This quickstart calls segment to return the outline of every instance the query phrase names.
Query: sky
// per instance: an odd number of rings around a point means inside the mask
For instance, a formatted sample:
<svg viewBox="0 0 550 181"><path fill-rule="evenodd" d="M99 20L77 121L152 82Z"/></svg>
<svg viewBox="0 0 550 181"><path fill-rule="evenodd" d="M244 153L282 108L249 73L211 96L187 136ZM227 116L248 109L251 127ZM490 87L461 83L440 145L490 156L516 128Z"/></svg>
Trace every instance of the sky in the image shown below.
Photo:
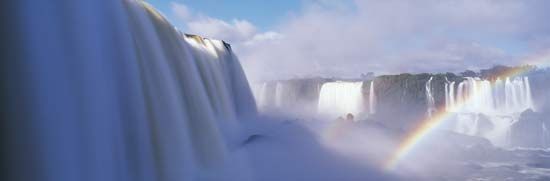
<svg viewBox="0 0 550 181"><path fill-rule="evenodd" d="M515 0L420 0L416 1L394 0L295 0L263 1L241 0L146 0L158 9L179 29L187 33L200 35L205 37L224 40L230 44L241 61L247 75L251 80L263 80L318 76L327 77L359 77L360 73L373 72L380 74L414 73L427 72L460 72L466 69L477 70L497 65L519 65L529 63L541 66L550 64L550 48L550 11L546 11L550 5L550 1L534 0L519 1ZM536 59L536 62L526 61Z"/></svg>

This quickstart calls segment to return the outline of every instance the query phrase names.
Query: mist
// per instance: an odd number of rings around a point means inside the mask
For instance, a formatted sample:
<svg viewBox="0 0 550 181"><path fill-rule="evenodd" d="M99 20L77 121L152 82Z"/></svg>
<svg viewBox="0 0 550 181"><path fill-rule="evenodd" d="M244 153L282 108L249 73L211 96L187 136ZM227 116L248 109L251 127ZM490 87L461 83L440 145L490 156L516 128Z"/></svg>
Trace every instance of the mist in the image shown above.
<svg viewBox="0 0 550 181"><path fill-rule="evenodd" d="M144 0L51 1L19 0L1 3L0 30L0 111L0 180L29 181L166 181L195 180L199 181L316 180L550 180L550 45L547 3L542 1L446 1L424 0L413 3L404 1L305 1L301 3L253 4L254 11L240 2L228 2ZM260 15L258 9L273 5L270 10ZM199 6L206 2L207 8Z"/></svg>

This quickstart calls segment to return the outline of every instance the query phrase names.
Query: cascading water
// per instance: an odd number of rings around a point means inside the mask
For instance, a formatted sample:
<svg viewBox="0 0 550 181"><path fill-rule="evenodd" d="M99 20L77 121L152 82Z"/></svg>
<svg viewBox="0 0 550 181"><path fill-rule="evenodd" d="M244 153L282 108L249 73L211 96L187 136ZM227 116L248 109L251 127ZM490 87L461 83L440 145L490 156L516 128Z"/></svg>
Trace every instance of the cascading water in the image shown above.
<svg viewBox="0 0 550 181"><path fill-rule="evenodd" d="M263 82L259 87L254 89L255 94L253 95L255 96L258 108L260 108L260 109L266 106L267 106L268 102L267 98L268 94L267 92L268 90L267 86L268 86L266 82Z"/></svg>
<svg viewBox="0 0 550 181"><path fill-rule="evenodd" d="M349 113L350 113L356 116L362 112L363 106L362 107L363 101L362 86L363 82L330 82L322 85L320 92L319 100L318 105L318 112L335 118L339 116L344 116Z"/></svg>
<svg viewBox="0 0 550 181"><path fill-rule="evenodd" d="M141 1L128 0L124 1L99 0L95 1L23 1L18 1L16 10L22 23L15 27L23 35L18 42L21 57L13 63L3 63L12 69L10 81L1 81L2 86L11 87L7 91L26 99L6 101L12 105L17 105L17 111L1 115L5 125L19 129L12 136L19 137L29 143L25 146L14 146L5 153L16 160L28 160L33 157L34 162L21 162L7 163L26 173L10 172L12 180L26 180L20 179L61 181L68 180L137 180L187 180L228 179L229 175L244 167L244 163L232 158L229 151L242 141L239 128L242 120L251 119L256 113L256 106L248 83L238 60L232 52L230 46L221 41L205 39L180 33L149 5ZM233 174L238 180L246 179L246 174ZM14 84L2 85L7 82Z"/></svg>
<svg viewBox="0 0 550 181"><path fill-rule="evenodd" d="M427 114L430 118L432 115L436 110L435 104L435 100L433 94L432 87L431 83L433 79L433 77L429 77L431 78L426 82L425 87L426 98L427 104Z"/></svg>
<svg viewBox="0 0 550 181"><path fill-rule="evenodd" d="M369 112L370 114L374 114L376 111L376 100L374 88L374 81L375 80L371 81L370 85L369 94Z"/></svg>
<svg viewBox="0 0 550 181"><path fill-rule="evenodd" d="M507 146L510 142L509 138L511 125L518 120L520 113L528 109L535 110L534 108L528 77L505 78L504 81L499 78L493 82L476 78L468 78L458 84L456 95L455 92L455 82L445 82L446 107L446 111L455 113L458 121L454 130L458 132L470 135L479 135L487 138L497 145L502 146ZM483 131L479 128L483 121L488 122L482 124L490 124L491 129ZM489 120L480 119L480 116L485 117Z"/></svg>
<svg viewBox="0 0 550 181"><path fill-rule="evenodd" d="M275 92L275 106L280 108L281 107L283 106L284 100L284 84L279 82L276 83Z"/></svg>
<svg viewBox="0 0 550 181"><path fill-rule="evenodd" d="M445 105L446 111L451 111L451 105L455 105L455 83L454 81L450 82L446 77L445 79L446 81L444 85L445 89Z"/></svg>
<svg viewBox="0 0 550 181"><path fill-rule="evenodd" d="M314 117L316 116L320 89L320 86L326 81L323 79L292 79L288 80L268 81L255 84L256 99L261 112L274 116L283 114L287 116L298 116L303 118Z"/></svg>

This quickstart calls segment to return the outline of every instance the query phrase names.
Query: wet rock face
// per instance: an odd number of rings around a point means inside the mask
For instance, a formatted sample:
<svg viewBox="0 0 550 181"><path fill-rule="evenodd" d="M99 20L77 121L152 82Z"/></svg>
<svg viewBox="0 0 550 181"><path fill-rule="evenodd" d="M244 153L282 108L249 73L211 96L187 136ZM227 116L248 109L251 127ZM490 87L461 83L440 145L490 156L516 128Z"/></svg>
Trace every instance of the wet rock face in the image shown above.
<svg viewBox="0 0 550 181"><path fill-rule="evenodd" d="M532 92L533 98L535 102L536 111L539 112L543 112L550 113L550 68L549 68L542 70L534 71L528 74L531 85Z"/></svg>
<svg viewBox="0 0 550 181"><path fill-rule="evenodd" d="M481 137L487 133L493 130L494 129L494 125L493 124L487 116L483 114L479 114L478 117L479 117L478 122L477 128L478 132L474 135Z"/></svg>
<svg viewBox="0 0 550 181"><path fill-rule="evenodd" d="M449 74L410 74L388 75L379 76L374 80L376 97L378 102L377 107L378 113L374 116L380 121L385 122L388 126L401 129L408 129L426 116L427 106L428 106L426 94L426 84L431 77L433 77L431 85L436 108L440 108L445 105L445 86L446 79L450 81L459 81L464 79L453 74L447 73ZM368 84L365 82L363 89L366 98L369 93Z"/></svg>
<svg viewBox="0 0 550 181"><path fill-rule="evenodd" d="M512 125L511 130L511 145L517 147L548 147L550 142L550 137L548 129L549 125L546 116L542 113L533 112L532 110L525 110L521 115L518 121Z"/></svg>
<svg viewBox="0 0 550 181"><path fill-rule="evenodd" d="M289 103L294 102L291 100L295 100L294 104L305 105L313 105L313 107L316 107L319 97L320 89L323 83L328 81L325 79L293 79L282 82L289 87L290 91L297 93L292 97L287 98Z"/></svg>

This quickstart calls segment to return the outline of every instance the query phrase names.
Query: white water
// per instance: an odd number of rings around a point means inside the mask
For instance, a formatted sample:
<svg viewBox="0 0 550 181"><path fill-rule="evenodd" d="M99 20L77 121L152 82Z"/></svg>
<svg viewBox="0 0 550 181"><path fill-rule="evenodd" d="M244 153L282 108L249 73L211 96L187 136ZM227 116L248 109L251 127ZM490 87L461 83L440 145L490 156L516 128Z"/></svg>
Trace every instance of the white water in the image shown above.
<svg viewBox="0 0 550 181"><path fill-rule="evenodd" d="M433 94L432 86L431 83L433 79L433 77L429 77L431 78L426 82L425 87L426 98L427 104L427 114L430 118L432 115L436 110L435 104L435 100Z"/></svg>
<svg viewBox="0 0 550 181"><path fill-rule="evenodd" d="M247 81L239 62L228 45L221 41L205 39L197 36L187 36L178 31L159 13L143 1L126 0L122 1L28 1L22 0L17 10L23 23L18 28L24 36L19 48L26 56L17 61L29 73L21 76L21 84L31 88L19 93L32 98L32 106L25 107L20 111L34 114L23 122L37 128L32 130L16 130L35 142L29 146L29 153L25 153L24 159L33 154L40 158L31 163L38 165L32 174L43 176L42 180L204 180L222 177L230 170L240 168L243 163L230 157L228 150L241 143L240 124L256 114L256 107Z"/></svg>
<svg viewBox="0 0 550 181"><path fill-rule="evenodd" d="M445 78L446 82L444 86L445 88L445 99L446 111L450 111L452 106L450 105L455 105L455 82L449 82L447 78Z"/></svg>
<svg viewBox="0 0 550 181"><path fill-rule="evenodd" d="M376 111L376 97L374 89L374 80L372 80L370 84L369 95L369 112L370 114L374 114Z"/></svg>
<svg viewBox="0 0 550 181"><path fill-rule="evenodd" d="M283 83L279 82L276 83L275 92L275 106L279 108L281 108L283 106L285 93L285 85Z"/></svg>
<svg viewBox="0 0 550 181"><path fill-rule="evenodd" d="M499 114L503 115L522 112L528 109L534 109L528 77L524 77L522 78L505 78L505 81L498 79L493 83L487 80L482 80L478 78L468 78L464 81L459 83L458 88L457 86L458 92L455 96L455 83L453 82L445 84L446 88L446 100L447 110L454 112L482 113L487 114Z"/></svg>
<svg viewBox="0 0 550 181"><path fill-rule="evenodd" d="M363 82L330 82L322 85L320 92L319 100L318 105L318 113L329 116L332 118L336 118L340 116L344 116L349 113L353 114L354 116L358 116L362 112L363 106L363 99L362 88Z"/></svg>
<svg viewBox="0 0 550 181"><path fill-rule="evenodd" d="M457 121L454 131L470 135L479 135L487 138L493 142L493 144L500 146L507 146L510 142L509 137L511 125L518 120L520 113L528 109L535 110L532 99L529 81L528 77L518 77L514 78L505 78L504 80L498 79L493 82L476 78L468 78L458 84L457 88L454 82L445 82L445 90L446 110L449 112L455 112ZM492 125L492 129L484 132L480 132L480 115L485 115L489 120ZM455 88L457 89L456 95Z"/></svg>
<svg viewBox="0 0 550 181"><path fill-rule="evenodd" d="M257 104L258 108L262 108L266 106L267 106L268 98L267 99L268 94L267 92L268 90L266 81L259 86L260 87L256 87L252 90L254 90L254 96L256 99Z"/></svg>
<svg viewBox="0 0 550 181"><path fill-rule="evenodd" d="M254 96L256 101L258 110L263 112L267 111L271 111L274 109L281 109L285 103L285 97L283 89L285 87L279 82L263 82L260 84L256 84L253 87Z"/></svg>

